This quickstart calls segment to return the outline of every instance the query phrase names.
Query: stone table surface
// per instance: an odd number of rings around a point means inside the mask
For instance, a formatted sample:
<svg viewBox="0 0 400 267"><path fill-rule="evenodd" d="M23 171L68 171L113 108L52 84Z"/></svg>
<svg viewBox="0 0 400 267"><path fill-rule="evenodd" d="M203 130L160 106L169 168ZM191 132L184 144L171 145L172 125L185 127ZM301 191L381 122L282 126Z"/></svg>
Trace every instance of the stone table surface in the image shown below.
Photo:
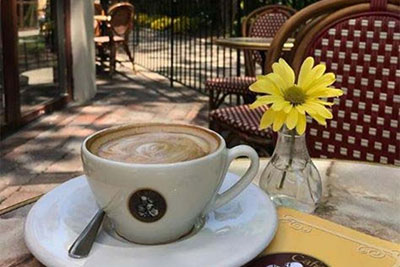
<svg viewBox="0 0 400 267"><path fill-rule="evenodd" d="M371 164L349 161L327 160L313 160L321 173L323 184L323 200L315 215L362 232L396 243L400 243L400 168L376 164ZM0 262L0 266L42 266L29 252L24 243L23 236L23 228L25 219L35 199L20 204L0 215ZM245 159L234 160L229 171L239 174L244 173L250 162ZM258 183L260 174L269 160L262 159L259 173L253 183Z"/></svg>

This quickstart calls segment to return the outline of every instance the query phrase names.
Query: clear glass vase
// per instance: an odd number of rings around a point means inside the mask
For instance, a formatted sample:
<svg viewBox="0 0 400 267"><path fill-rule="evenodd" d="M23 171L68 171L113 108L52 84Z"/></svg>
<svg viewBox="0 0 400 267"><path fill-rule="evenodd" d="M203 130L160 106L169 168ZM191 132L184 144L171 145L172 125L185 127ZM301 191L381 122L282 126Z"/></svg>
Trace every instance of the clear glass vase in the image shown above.
<svg viewBox="0 0 400 267"><path fill-rule="evenodd" d="M260 179L260 187L269 194L272 201L278 206L285 206L309 213L313 212L318 205L322 194L322 186L320 174L310 158L307 148L304 134L299 136L295 130L289 130L284 127L278 134L278 140L273 154L270 161L263 172Z"/></svg>

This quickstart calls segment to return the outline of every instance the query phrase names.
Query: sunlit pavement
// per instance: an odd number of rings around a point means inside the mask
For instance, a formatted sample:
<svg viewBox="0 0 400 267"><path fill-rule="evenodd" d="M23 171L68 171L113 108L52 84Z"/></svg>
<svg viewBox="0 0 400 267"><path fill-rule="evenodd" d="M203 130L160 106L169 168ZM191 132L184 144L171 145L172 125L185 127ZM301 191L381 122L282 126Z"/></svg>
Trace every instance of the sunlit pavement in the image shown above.
<svg viewBox="0 0 400 267"><path fill-rule="evenodd" d="M207 126L207 96L201 94L196 91L177 84L174 88L170 87L169 80L164 77L137 66L136 76L125 62L123 66L119 64L118 71L111 80L106 74L97 78L98 92L95 99L83 105L78 105L73 103L63 110L46 115L15 133L1 142L0 177L0 210L20 202L47 192L59 184L82 173L80 157L80 144L86 136L98 130L111 126L132 122L184 122Z"/></svg>

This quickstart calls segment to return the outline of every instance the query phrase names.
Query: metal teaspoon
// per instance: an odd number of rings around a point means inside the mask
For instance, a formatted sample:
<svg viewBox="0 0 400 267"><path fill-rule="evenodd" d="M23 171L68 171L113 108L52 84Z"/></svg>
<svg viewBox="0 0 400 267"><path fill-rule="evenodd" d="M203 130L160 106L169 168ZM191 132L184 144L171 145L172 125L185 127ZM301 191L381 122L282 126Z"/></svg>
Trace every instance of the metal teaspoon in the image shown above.
<svg viewBox="0 0 400 267"><path fill-rule="evenodd" d="M99 209L92 219L70 247L68 253L70 257L75 258L82 258L87 257L97 236L99 228L102 223L105 213L103 209Z"/></svg>

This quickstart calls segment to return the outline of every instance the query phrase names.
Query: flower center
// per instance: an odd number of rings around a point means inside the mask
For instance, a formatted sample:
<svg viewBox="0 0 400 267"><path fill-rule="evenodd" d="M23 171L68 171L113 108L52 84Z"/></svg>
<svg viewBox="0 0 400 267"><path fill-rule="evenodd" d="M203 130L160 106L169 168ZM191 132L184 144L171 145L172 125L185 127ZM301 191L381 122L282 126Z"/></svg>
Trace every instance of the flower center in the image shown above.
<svg viewBox="0 0 400 267"><path fill-rule="evenodd" d="M306 100L306 95L301 88L295 85L289 88L284 91L284 98L285 100L290 102L294 106L303 104Z"/></svg>

